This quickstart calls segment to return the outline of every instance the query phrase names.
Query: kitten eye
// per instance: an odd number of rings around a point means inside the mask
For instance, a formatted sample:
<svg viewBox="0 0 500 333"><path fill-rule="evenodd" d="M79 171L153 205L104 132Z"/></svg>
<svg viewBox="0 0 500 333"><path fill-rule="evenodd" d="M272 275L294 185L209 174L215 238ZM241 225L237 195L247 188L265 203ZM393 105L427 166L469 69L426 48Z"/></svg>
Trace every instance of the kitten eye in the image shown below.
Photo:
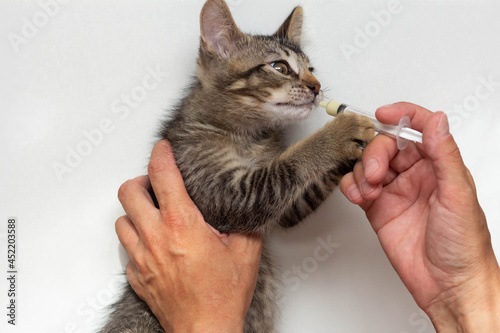
<svg viewBox="0 0 500 333"><path fill-rule="evenodd" d="M290 74L290 71L286 62L282 61L279 61L271 63L271 65L274 69L283 74L286 75Z"/></svg>

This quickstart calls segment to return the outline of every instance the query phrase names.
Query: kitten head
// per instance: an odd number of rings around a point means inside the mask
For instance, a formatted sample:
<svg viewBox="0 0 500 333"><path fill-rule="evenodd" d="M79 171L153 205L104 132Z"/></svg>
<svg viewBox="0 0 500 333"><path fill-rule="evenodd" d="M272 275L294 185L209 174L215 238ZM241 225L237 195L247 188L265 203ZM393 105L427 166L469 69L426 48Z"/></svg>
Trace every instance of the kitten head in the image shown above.
<svg viewBox="0 0 500 333"><path fill-rule="evenodd" d="M234 21L227 5L223 0L207 0L200 15L201 35L197 74L202 87L213 98L222 101L232 121L250 120L255 123L264 123L268 125L280 125L303 119L315 109L322 98L319 81L312 74L313 69L307 57L300 48L303 17L303 9L297 6L273 36L251 36L240 31Z"/></svg>

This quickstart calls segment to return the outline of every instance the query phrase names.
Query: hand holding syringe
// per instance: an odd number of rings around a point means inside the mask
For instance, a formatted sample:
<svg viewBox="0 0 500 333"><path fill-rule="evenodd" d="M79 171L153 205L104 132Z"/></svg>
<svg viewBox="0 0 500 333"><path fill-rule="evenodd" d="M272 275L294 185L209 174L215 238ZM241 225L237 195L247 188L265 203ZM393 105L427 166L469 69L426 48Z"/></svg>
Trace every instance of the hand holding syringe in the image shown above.
<svg viewBox="0 0 500 333"><path fill-rule="evenodd" d="M324 101L320 102L320 106L326 109L327 113L333 116L336 116L340 113L353 113L368 117L375 127L375 131L396 138L398 149L403 150L408 146L408 140L422 143L422 134L419 132L410 128L410 118L407 116L401 118L398 125L389 125L381 123L377 120L374 114L356 108L348 105L337 102L332 100L328 102Z"/></svg>

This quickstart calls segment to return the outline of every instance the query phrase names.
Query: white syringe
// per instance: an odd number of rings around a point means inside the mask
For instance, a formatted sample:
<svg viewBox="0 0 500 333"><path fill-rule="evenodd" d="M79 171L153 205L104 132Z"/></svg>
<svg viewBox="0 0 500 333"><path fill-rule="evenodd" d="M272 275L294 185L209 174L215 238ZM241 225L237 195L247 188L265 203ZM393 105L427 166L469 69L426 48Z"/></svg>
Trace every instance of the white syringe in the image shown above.
<svg viewBox="0 0 500 333"><path fill-rule="evenodd" d="M422 133L410 128L410 119L407 115L401 118L398 125L391 125L380 123L376 118L374 114L336 101L332 100L328 102L324 101L320 102L320 106L326 109L327 113L333 116L336 116L340 113L353 113L368 117L375 127L375 131L396 138L398 149L403 150L408 146L408 140L422 143Z"/></svg>

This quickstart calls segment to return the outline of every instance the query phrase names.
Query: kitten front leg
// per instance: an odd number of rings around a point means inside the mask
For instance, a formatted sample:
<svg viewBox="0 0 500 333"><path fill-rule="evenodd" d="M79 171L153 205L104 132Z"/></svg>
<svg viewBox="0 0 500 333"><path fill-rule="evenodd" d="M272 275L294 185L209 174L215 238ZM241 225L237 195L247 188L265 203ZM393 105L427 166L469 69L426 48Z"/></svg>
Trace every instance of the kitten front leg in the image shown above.
<svg viewBox="0 0 500 333"><path fill-rule="evenodd" d="M295 226L309 215L315 211L332 192L339 183L341 176L352 169L356 160L351 160L342 170L335 169L331 170L328 174L320 178L306 189L302 193L289 209L285 210L281 217L278 220L278 224L282 227L287 228Z"/></svg>
<svg viewBox="0 0 500 333"><path fill-rule="evenodd" d="M302 166L299 176L304 178L321 176L331 171L336 172L341 175L346 173L345 167L354 161L361 157L364 147L374 138L374 127L368 118L352 114L340 114L333 120L328 123L321 129L309 137L297 143L286 150L280 158L283 162L298 164Z"/></svg>
<svg viewBox="0 0 500 333"><path fill-rule="evenodd" d="M328 124L322 129L307 139L290 148L289 154L296 154L295 158L300 159L306 149L316 153L320 160L319 165L328 160L333 161L334 167L325 174L321 173L313 183L304 189L300 197L294 202L290 208L284 212L278 222L281 227L291 227L299 223L317 208L328 196L339 183L343 175L351 171L357 159L361 156L362 150L371 140L374 134L372 125L364 118L358 116L352 117L350 115L335 120ZM324 148L332 147L331 151L325 151ZM332 138L338 142L330 143ZM328 161L326 167L331 166ZM347 149L343 149L342 145L346 146ZM338 131L340 127L343 131ZM324 146L325 142L330 142Z"/></svg>
<svg viewBox="0 0 500 333"><path fill-rule="evenodd" d="M240 165L227 170L218 177L205 182L212 188L210 197L206 196L207 188L202 187L189 189L193 199L204 215L213 218L209 222L221 232L264 232L287 216L291 216L299 205L308 204L309 195L315 191L321 180L332 188L337 183L340 176L352 169L353 163L361 156L363 147L373 138L374 132L373 127L367 118L354 115L340 115L317 132L306 139L290 147L278 157L269 161L265 166L249 169ZM309 206L311 212L327 196L322 194L321 200ZM305 214L294 214L301 217Z"/></svg>

